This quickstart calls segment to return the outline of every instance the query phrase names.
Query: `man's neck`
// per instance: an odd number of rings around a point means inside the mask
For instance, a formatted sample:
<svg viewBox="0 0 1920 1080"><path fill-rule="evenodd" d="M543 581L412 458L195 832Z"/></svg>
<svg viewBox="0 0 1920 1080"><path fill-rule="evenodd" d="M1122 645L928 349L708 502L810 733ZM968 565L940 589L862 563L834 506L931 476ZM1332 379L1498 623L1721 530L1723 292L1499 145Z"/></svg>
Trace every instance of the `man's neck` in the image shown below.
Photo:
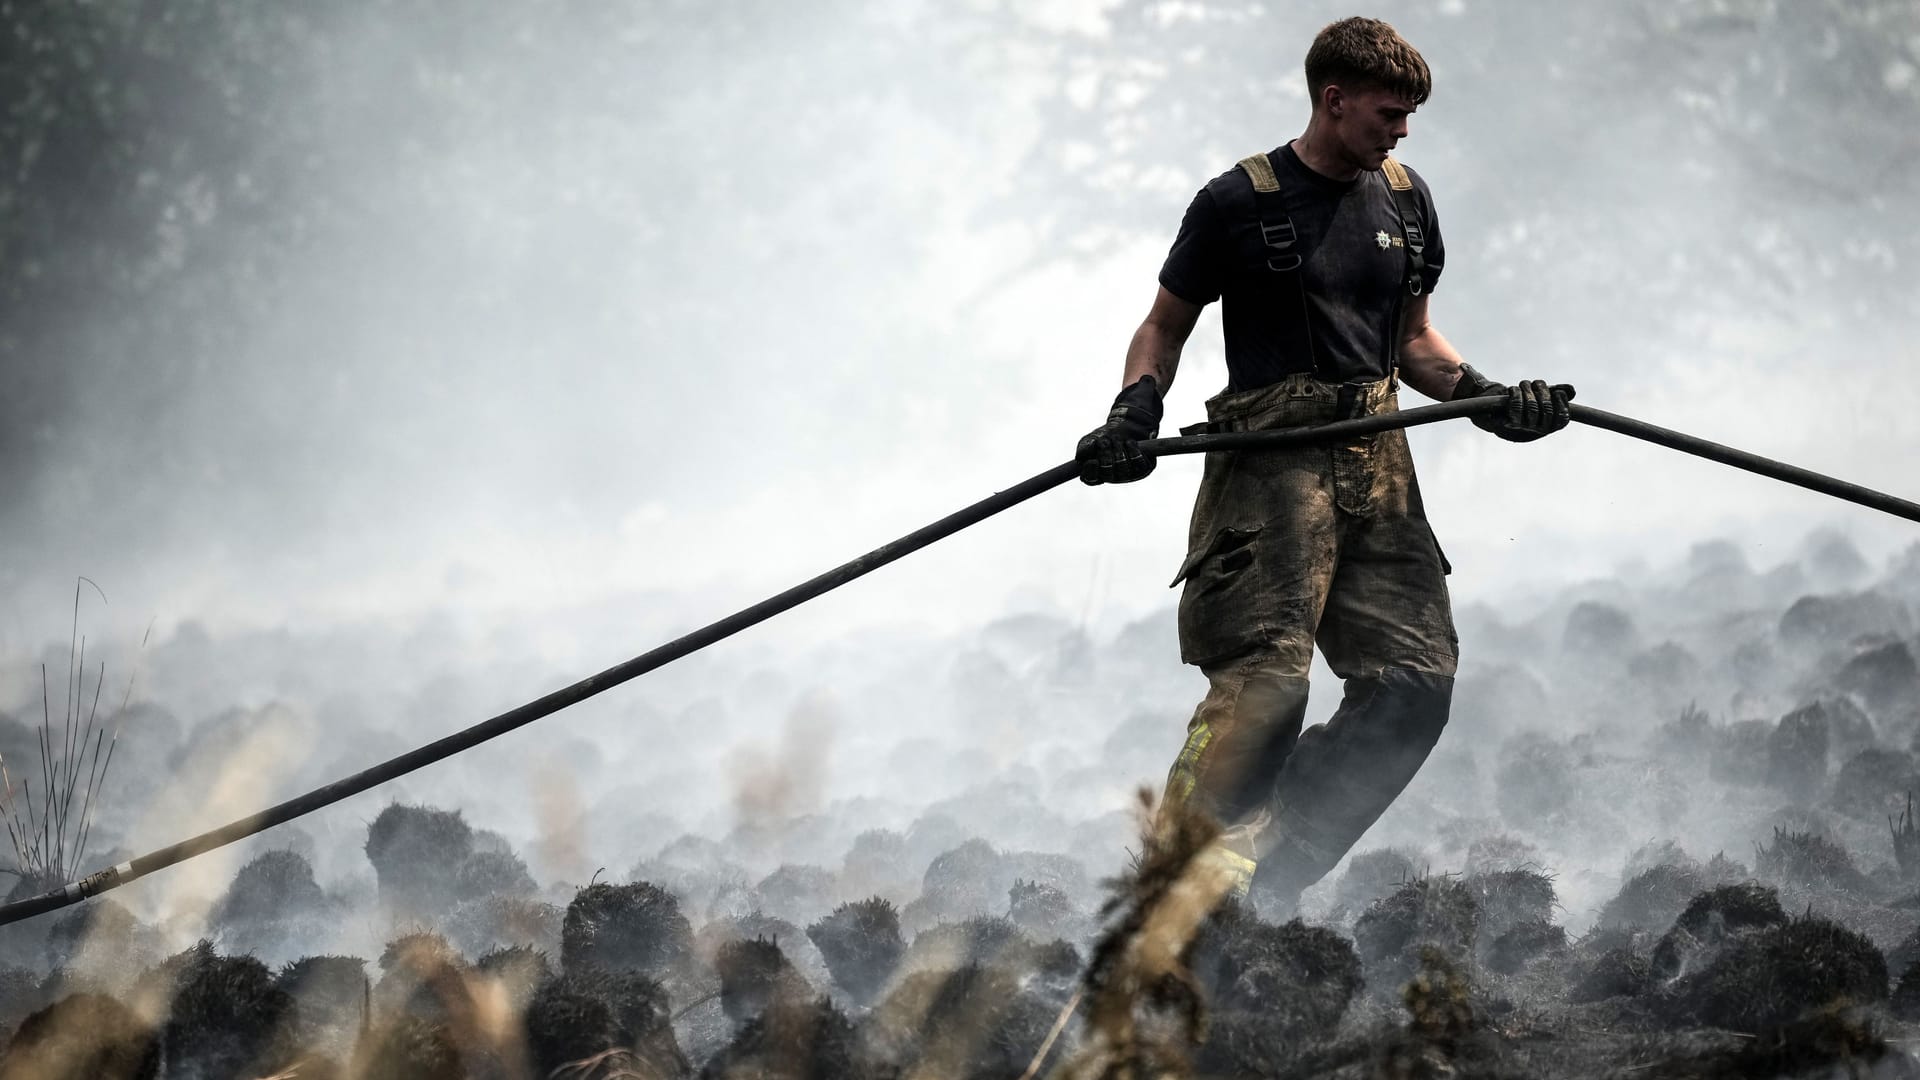
<svg viewBox="0 0 1920 1080"><path fill-rule="evenodd" d="M1337 181L1348 182L1355 180L1360 175L1361 169L1347 161L1338 153L1338 143L1319 125L1318 117L1311 119L1305 132L1289 144L1304 164L1318 174Z"/></svg>

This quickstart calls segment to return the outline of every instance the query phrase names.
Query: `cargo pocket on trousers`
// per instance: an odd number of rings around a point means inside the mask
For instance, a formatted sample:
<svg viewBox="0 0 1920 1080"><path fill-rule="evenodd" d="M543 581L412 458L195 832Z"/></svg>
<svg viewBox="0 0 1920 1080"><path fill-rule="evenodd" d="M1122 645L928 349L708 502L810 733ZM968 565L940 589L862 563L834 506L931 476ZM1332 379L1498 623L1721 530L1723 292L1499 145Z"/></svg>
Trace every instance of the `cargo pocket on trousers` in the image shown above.
<svg viewBox="0 0 1920 1080"><path fill-rule="evenodd" d="M1260 531L1259 525L1250 528L1228 527L1220 529L1203 545L1190 554L1180 567L1169 588L1177 586L1193 577L1195 573L1208 559L1218 556L1221 564L1214 568L1210 576L1220 580L1230 578L1253 564L1254 558L1253 543Z"/></svg>
<svg viewBox="0 0 1920 1080"><path fill-rule="evenodd" d="M1261 569L1258 562L1259 526L1222 528L1184 562L1171 585L1186 584L1179 604L1178 621L1182 660L1197 665L1243 653L1262 641L1262 630L1258 619Z"/></svg>

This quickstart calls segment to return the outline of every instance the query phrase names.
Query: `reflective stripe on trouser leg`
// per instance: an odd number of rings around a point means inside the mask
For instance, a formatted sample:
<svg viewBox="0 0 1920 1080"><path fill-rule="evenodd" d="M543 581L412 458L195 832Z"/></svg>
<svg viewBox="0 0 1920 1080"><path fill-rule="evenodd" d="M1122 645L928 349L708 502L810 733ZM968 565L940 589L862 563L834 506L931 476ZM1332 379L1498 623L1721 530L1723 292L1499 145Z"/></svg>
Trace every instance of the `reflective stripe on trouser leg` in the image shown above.
<svg viewBox="0 0 1920 1080"><path fill-rule="evenodd" d="M1244 894L1252 878L1258 833L1264 831L1273 784L1298 737L1307 701L1308 679L1277 673L1263 660L1208 671L1210 688L1191 721L1186 742L1168 773L1164 803L1170 811L1190 810L1208 815L1224 827L1216 855L1237 881L1236 892Z"/></svg>
<svg viewBox="0 0 1920 1080"><path fill-rule="evenodd" d="M1237 825L1266 806L1275 779L1297 740L1307 703L1308 679L1278 674L1256 663L1208 671L1211 686L1189 726L1187 741L1167 774L1166 802L1204 812L1228 828Z"/></svg>
<svg viewBox="0 0 1920 1080"><path fill-rule="evenodd" d="M1288 899L1328 873L1407 786L1429 754L1447 723L1452 687L1452 677L1389 667L1373 677L1350 679L1346 698L1329 721L1302 734L1281 772L1272 809L1272 823L1261 837L1255 888Z"/></svg>

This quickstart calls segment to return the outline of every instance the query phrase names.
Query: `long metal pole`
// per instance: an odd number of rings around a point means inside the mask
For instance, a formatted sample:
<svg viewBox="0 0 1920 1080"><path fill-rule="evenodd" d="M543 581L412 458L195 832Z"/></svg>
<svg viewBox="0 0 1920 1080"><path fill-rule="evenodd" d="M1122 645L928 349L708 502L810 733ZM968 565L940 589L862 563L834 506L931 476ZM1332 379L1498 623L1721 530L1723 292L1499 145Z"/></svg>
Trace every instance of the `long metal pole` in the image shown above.
<svg viewBox="0 0 1920 1080"><path fill-rule="evenodd" d="M638 656L509 711L284 802L48 892L0 906L0 926L66 906L345 799L476 746L700 650L1076 478L1078 464L1068 461L778 594ZM1226 433L1151 440L1141 444L1144 451L1157 456L1332 443L1387 430L1417 426L1500 410L1500 399L1486 398L1439 404L1301 429ZM1713 443L1574 404L1574 419L1790 482L1920 522L1920 505Z"/></svg>

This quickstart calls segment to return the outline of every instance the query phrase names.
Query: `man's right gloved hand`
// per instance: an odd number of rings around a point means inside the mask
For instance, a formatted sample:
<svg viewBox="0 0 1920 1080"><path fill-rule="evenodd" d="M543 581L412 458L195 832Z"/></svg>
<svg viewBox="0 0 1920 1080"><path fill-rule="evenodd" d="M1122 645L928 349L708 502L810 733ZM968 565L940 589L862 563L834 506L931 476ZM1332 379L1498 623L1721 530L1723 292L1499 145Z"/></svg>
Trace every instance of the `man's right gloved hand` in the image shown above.
<svg viewBox="0 0 1920 1080"><path fill-rule="evenodd" d="M1081 439L1076 448L1076 460L1081 466L1080 479L1088 485L1131 482L1144 478L1153 471L1156 461L1139 450L1137 441L1154 438L1164 411L1160 391L1152 375L1143 375L1139 380L1124 389L1115 400L1106 423Z"/></svg>
<svg viewBox="0 0 1920 1080"><path fill-rule="evenodd" d="M1570 420L1569 404L1575 396L1575 388L1567 384L1548 385L1541 380L1523 381L1512 387L1489 379L1467 364L1462 364L1460 378L1451 397L1455 401L1478 397L1503 396L1508 406L1503 412L1472 416L1471 420L1477 426L1507 441L1522 442L1532 441L1564 428Z"/></svg>

